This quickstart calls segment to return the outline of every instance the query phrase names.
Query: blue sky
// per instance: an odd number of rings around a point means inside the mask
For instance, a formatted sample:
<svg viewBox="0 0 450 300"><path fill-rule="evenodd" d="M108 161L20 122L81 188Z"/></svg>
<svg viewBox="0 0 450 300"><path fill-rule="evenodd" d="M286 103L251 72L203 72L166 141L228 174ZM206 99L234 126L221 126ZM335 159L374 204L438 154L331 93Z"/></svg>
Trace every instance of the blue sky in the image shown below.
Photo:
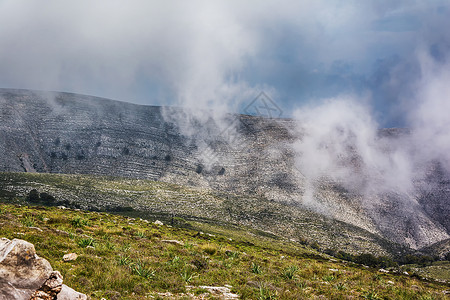
<svg viewBox="0 0 450 300"><path fill-rule="evenodd" d="M0 0L0 86L5 87L76 92L148 105L179 105L194 108L207 108L237 112L263 90L283 109L284 117L290 117L293 111L306 105L313 106L327 99L351 95L369 106L379 126L408 126L408 108L417 104L414 99L419 83L424 81L424 55L438 65L446 66L450 49L450 1L440 1L227 1L47 1L44 7L42 3L22 0Z"/></svg>

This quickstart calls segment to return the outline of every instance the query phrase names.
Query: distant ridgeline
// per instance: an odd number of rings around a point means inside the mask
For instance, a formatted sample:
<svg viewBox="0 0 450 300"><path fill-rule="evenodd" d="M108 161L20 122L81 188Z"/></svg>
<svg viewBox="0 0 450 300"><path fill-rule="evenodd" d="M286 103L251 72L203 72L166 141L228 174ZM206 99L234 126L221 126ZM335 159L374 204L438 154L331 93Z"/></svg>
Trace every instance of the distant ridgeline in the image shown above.
<svg viewBox="0 0 450 300"><path fill-rule="evenodd" d="M149 179L246 195L257 196L289 205L302 205L302 198L305 192L306 179L294 166L296 157L291 145L302 136L295 133L295 121L287 119L271 119L241 115L228 115L229 126L210 120L193 122L194 116L180 108L145 106L77 94L0 89L0 172L33 172L106 175L135 178ZM337 220L349 223L398 243L415 248L425 247L449 238L450 226L450 178L438 167L430 167L426 190L418 188L418 193L412 196L415 209L405 211L403 197L395 194L377 195L380 205L375 207L364 205L363 196L350 193L337 183L327 180L318 183L314 196L324 209L323 213ZM395 139L399 130L387 129L380 132L385 138Z"/></svg>

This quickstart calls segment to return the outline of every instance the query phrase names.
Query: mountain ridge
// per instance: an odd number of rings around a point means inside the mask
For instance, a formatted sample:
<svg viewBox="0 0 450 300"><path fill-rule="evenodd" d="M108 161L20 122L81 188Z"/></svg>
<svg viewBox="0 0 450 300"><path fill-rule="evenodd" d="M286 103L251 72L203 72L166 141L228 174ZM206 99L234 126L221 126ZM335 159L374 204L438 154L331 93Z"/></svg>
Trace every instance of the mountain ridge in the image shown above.
<svg viewBox="0 0 450 300"><path fill-rule="evenodd" d="M295 121L290 119L272 119L242 115L228 115L220 121L209 118L202 120L180 108L173 108L139 105L102 98L66 93L0 89L0 171L107 175L154 180L220 191L231 191L236 194L262 197L268 200L315 210L333 219L357 226L395 242L418 249L449 238L449 225L446 216L449 211L448 198L449 175L437 167L431 167L426 187L436 186L433 190L414 195L414 207L407 205L403 195L393 193L389 194L364 196L355 194L336 181L324 179L314 183L316 188L313 197L319 206L311 208L302 201L308 182L301 172L294 167L297 153L292 148L293 143L302 139L302 133L297 130ZM395 139L408 133L408 129L383 129L378 132L382 138ZM210 165L205 158L205 149L214 151L215 161ZM192 120L197 121L194 134L185 131ZM239 148L229 142L234 133L238 138ZM371 202L382 204L370 207ZM230 122L235 125L227 127Z"/></svg>

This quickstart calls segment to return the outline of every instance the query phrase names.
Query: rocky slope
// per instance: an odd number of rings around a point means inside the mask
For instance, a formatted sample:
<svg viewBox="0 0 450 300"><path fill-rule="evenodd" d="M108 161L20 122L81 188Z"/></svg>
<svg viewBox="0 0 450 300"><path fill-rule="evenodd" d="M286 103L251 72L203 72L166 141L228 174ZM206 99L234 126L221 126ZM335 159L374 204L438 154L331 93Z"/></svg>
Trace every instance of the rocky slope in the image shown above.
<svg viewBox="0 0 450 300"><path fill-rule="evenodd" d="M312 196L321 206L312 208L302 202L307 183L305 177L294 167L295 157L292 144L302 138L294 121L287 119L271 119L240 115L229 115L220 122L210 119L196 120L195 116L180 109L138 105L87 96L72 94L2 89L0 93L0 171L96 174L150 179L258 197L283 204L318 210L326 216L352 225L395 242L418 248L433 244L450 237L448 192L450 188L450 176L438 166L428 166L429 174L425 181L417 182L416 194L410 195L392 193L363 195L351 192L343 187L340 183L325 179L314 183L316 187ZM400 133L394 130L380 132L394 141Z"/></svg>

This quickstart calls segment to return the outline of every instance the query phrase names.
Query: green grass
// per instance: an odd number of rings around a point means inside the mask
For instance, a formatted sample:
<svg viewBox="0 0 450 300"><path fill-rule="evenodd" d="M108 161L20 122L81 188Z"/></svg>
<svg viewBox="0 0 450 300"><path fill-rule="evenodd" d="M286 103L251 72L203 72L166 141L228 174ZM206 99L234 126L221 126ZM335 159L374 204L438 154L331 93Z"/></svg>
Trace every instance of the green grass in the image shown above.
<svg viewBox="0 0 450 300"><path fill-rule="evenodd" d="M295 275L299 268L297 266L293 265L284 269L281 276L285 279L291 279L291 280L295 278Z"/></svg>
<svg viewBox="0 0 450 300"><path fill-rule="evenodd" d="M143 220L104 213L59 209L55 207L23 206L0 204L0 237L24 239L34 244L39 256L46 258L54 268L63 274L65 284L96 299L141 299L147 297L161 298L161 293L169 292L180 298L206 293L200 286L218 286L231 285L233 291L243 299L307 299L321 296L331 299L343 299L348 296L361 299L435 299L445 299L442 292L449 289L448 285L398 274L386 274L344 261L330 261L329 257L307 247L281 240L259 237L232 228L209 225L202 228L205 235L193 230L166 226L158 226ZM69 262L62 261L63 254L72 252L79 254L77 260ZM41 231L22 225L31 219ZM162 242L162 240L181 240L181 245ZM186 290L188 285L194 287L193 292ZM85 220L81 227L79 220Z"/></svg>

